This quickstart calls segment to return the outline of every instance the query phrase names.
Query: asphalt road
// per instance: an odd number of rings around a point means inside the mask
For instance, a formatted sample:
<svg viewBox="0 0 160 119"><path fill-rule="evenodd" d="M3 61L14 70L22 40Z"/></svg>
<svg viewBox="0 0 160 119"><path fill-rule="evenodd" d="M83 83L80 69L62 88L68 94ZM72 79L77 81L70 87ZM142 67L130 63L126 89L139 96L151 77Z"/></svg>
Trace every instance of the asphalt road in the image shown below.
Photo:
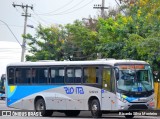
<svg viewBox="0 0 160 119"><path fill-rule="evenodd" d="M22 116L24 117L18 116L0 116L0 119L37 119L41 118L46 119L67 119L65 118L72 119L78 119L76 118L81 119L92 119L91 114L89 111L82 111L78 117L72 117L74 118L68 117L67 117L62 113L54 112L52 116L53 117L32 117L34 116L30 117L28 117ZM123 116L119 116L119 114L111 113L113 114L103 114L102 118L100 119L125 119L125 117ZM10 108L9 108L5 105L5 101L4 100L0 100L0 109L1 111L10 110L12 111L16 109ZM160 119L160 117L152 116L135 116L134 119Z"/></svg>

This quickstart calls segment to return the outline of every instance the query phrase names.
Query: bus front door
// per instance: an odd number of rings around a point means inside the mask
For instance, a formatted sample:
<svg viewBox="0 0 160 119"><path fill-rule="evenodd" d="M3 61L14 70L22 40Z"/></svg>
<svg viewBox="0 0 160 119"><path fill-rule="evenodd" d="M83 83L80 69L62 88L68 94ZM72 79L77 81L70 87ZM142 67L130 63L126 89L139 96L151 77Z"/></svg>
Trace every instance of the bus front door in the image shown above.
<svg viewBox="0 0 160 119"><path fill-rule="evenodd" d="M110 80L111 78L111 69L109 68L104 68L102 72L102 82L103 80L102 85L103 85L102 88L101 93L102 97L101 95L102 99L102 103L101 108L103 110L111 110L111 99L112 101L111 97L112 98L110 90L111 90Z"/></svg>

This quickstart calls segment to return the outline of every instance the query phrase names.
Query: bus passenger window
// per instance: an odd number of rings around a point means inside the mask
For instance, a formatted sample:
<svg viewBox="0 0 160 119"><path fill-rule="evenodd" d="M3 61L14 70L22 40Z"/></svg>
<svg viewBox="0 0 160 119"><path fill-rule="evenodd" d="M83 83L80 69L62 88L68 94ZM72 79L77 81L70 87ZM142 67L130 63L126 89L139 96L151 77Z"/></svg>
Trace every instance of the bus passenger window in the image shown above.
<svg viewBox="0 0 160 119"><path fill-rule="evenodd" d="M34 69L32 69L32 83L35 83L36 81L36 70ZM38 81L37 80L37 82L38 82Z"/></svg>
<svg viewBox="0 0 160 119"><path fill-rule="evenodd" d="M15 84L14 83L14 69L13 68L9 68L8 73L8 81L9 85Z"/></svg>
<svg viewBox="0 0 160 119"><path fill-rule="evenodd" d="M55 83L55 76L56 70L55 69L51 69L50 77L51 79L50 78L51 82L51 83Z"/></svg>
<svg viewBox="0 0 160 119"><path fill-rule="evenodd" d="M16 76L15 77L17 85L18 84L22 83L22 79L23 81L21 71L20 69L16 69Z"/></svg>
<svg viewBox="0 0 160 119"><path fill-rule="evenodd" d="M82 74L82 70L80 69L75 69L75 83L81 83Z"/></svg>
<svg viewBox="0 0 160 119"><path fill-rule="evenodd" d="M27 83L31 83L32 74L31 69L26 69L25 73L26 71L25 75L26 73L26 80L25 78L26 82Z"/></svg>
<svg viewBox="0 0 160 119"><path fill-rule="evenodd" d="M66 71L67 74L65 75L67 75L66 78L65 82L68 83L74 83L74 69L72 68L68 68Z"/></svg>
<svg viewBox="0 0 160 119"><path fill-rule="evenodd" d="M16 71L16 83L19 84L29 84L31 80L31 78L30 69L28 68L17 68Z"/></svg>
<svg viewBox="0 0 160 119"><path fill-rule="evenodd" d="M58 83L64 83L64 76L65 72L64 74L64 69L59 69L59 76L57 84Z"/></svg>
<svg viewBox="0 0 160 119"><path fill-rule="evenodd" d="M64 83L64 68L61 68L57 67L55 68L51 68L51 83Z"/></svg>
<svg viewBox="0 0 160 119"><path fill-rule="evenodd" d="M48 78L48 69L44 68L34 68L32 71L32 82L35 83L47 83L48 81L47 82ZM34 75L33 76L33 74L34 74Z"/></svg>
<svg viewBox="0 0 160 119"><path fill-rule="evenodd" d="M84 69L84 76L83 83L99 83L98 69L98 67L87 67L85 68Z"/></svg>

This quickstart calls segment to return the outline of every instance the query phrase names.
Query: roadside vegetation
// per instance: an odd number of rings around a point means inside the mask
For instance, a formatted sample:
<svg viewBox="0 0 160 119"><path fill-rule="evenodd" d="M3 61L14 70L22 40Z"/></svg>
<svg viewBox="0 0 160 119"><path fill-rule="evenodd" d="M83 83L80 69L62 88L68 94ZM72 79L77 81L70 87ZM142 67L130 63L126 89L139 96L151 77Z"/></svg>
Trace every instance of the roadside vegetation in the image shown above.
<svg viewBox="0 0 160 119"><path fill-rule="evenodd" d="M28 44L30 48L29 51L32 55L27 55L26 58L28 61L47 60L55 60L59 61L64 60L88 60L97 59L97 54L101 55L101 58L129 59L140 60L144 60L148 62L152 65L154 70L160 70L160 0L131 0L128 2L122 2L121 6L117 9L111 9L106 13L104 18L98 17L97 15L96 19L88 18L88 20L83 21L77 20L73 22L75 23L64 25L53 25L49 27L45 27L41 25L36 29L36 34L33 36L29 34L23 37L27 37Z"/></svg>

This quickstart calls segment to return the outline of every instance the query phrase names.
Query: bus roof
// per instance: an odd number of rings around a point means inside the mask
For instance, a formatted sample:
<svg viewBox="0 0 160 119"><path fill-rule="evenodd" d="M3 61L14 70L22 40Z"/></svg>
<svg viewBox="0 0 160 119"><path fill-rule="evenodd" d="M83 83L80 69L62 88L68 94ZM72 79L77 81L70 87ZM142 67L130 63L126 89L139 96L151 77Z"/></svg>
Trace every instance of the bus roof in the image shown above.
<svg viewBox="0 0 160 119"><path fill-rule="evenodd" d="M56 66L61 65L107 65L114 66L116 64L149 64L144 61L136 60L119 60L111 59L109 60L102 60L86 61L48 61L47 63L46 59L44 63L44 61L32 62L20 62L8 64L8 66L39 66L42 65L40 66L44 65L43 66L58 65Z"/></svg>

